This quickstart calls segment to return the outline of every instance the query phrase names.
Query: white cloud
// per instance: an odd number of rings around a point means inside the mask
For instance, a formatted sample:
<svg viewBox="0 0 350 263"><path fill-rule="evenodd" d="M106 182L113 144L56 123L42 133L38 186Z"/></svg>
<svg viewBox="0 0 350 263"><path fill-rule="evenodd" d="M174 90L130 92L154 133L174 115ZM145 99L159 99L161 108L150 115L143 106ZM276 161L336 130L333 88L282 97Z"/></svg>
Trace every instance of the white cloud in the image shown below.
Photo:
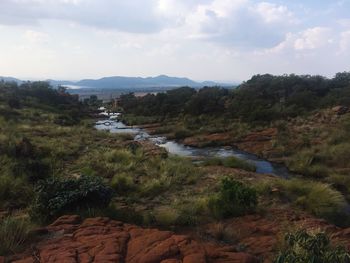
<svg viewBox="0 0 350 263"><path fill-rule="evenodd" d="M0 43L0 75L17 75L20 71L23 75L51 73L51 77L67 75L72 78L101 76L106 75L145 75L162 73L187 76L199 79L245 79L256 73L328 73L339 69L343 71L349 69L350 39L350 21L346 1L341 5L324 1L315 5L311 1L251 0L0 0L0 32L3 37ZM38 58L50 60L49 64L38 63ZM307 16L307 10L312 10ZM24 59L27 66L23 66Z"/></svg>
<svg viewBox="0 0 350 263"><path fill-rule="evenodd" d="M266 23L284 23L282 24L288 23L293 24L297 23L297 20L292 12L288 10L289 9L285 6L274 4L275 3L261 2L263 3L258 3L255 8L255 9L261 16Z"/></svg>
<svg viewBox="0 0 350 263"><path fill-rule="evenodd" d="M322 27L314 27L316 28L311 28L306 30L300 34L300 35L294 42L294 48L297 50L315 49L318 48L323 47L333 42L332 36L330 28Z"/></svg>
<svg viewBox="0 0 350 263"><path fill-rule="evenodd" d="M350 52L350 31L346 31L341 33L340 41L339 43L340 53L345 53Z"/></svg>
<svg viewBox="0 0 350 263"><path fill-rule="evenodd" d="M30 30L26 30L26 31L24 35L25 39L32 43L44 43L48 42L49 38L49 35L45 33L37 31Z"/></svg>
<svg viewBox="0 0 350 263"><path fill-rule="evenodd" d="M188 28L191 28L191 37L194 38L204 39L229 45L239 47L251 48L266 47L271 47L283 40L283 38L289 27L294 26L297 21L293 14L287 7L266 2L258 3L247 0L214 0L209 4L203 5L199 5L194 12L189 14L186 20Z"/></svg>

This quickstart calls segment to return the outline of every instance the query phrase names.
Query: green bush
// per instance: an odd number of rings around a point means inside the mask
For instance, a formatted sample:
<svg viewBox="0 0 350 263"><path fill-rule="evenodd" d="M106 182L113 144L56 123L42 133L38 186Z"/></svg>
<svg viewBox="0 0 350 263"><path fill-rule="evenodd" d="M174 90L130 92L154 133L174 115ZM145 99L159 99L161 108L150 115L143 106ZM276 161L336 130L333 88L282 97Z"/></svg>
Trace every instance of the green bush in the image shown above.
<svg viewBox="0 0 350 263"><path fill-rule="evenodd" d="M135 185L133 179L130 175L123 173L122 174L118 174L113 177L111 181L111 185L114 190L119 194L124 194L134 189L135 187Z"/></svg>
<svg viewBox="0 0 350 263"><path fill-rule="evenodd" d="M219 193L216 195L211 197L208 204L211 211L214 216L218 218L224 218L232 216L239 216L254 210L257 204L257 194L255 190L247 186L240 182L234 180L230 178L224 178L221 183Z"/></svg>
<svg viewBox="0 0 350 263"><path fill-rule="evenodd" d="M15 178L11 176L7 175L2 175L4 176L0 176L0 209L18 209L27 207L30 203L32 199L33 191L31 186L23 179L19 177ZM1 168L0 171L1 173Z"/></svg>
<svg viewBox="0 0 350 263"><path fill-rule="evenodd" d="M38 184L35 190L36 196L33 204L31 208L31 215L33 219L40 221L47 221L63 214L87 208L99 207L100 208L107 207L112 197L112 191L109 187L105 186L100 178L94 177L83 176L77 179L70 178L68 179L56 179L56 178L47 180Z"/></svg>
<svg viewBox="0 0 350 263"><path fill-rule="evenodd" d="M176 130L174 134L174 138L178 140L181 139L185 139L183 138L189 137L193 134L190 130L183 128L179 128L181 129Z"/></svg>
<svg viewBox="0 0 350 263"><path fill-rule="evenodd" d="M56 117L55 116L54 122L55 124L63 126L71 126L75 125L79 123L79 120L69 115L60 115Z"/></svg>
<svg viewBox="0 0 350 263"><path fill-rule="evenodd" d="M20 251L19 250L28 238L28 234L31 228L31 225L28 220L20 218L6 217L0 221L0 255L5 255L13 253Z"/></svg>
<svg viewBox="0 0 350 263"><path fill-rule="evenodd" d="M274 263L341 263L350 263L350 256L348 252L342 247L331 247L330 240L326 234L324 233L309 234L304 229L295 233L290 233L285 236L285 246L275 259Z"/></svg>

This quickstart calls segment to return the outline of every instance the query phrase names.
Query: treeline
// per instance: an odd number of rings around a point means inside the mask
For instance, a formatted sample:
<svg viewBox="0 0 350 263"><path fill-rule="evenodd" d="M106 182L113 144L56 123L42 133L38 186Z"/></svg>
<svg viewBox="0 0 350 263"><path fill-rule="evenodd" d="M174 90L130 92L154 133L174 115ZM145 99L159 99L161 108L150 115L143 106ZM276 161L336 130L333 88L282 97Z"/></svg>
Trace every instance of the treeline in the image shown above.
<svg viewBox="0 0 350 263"><path fill-rule="evenodd" d="M52 88L48 82L36 81L38 82L26 82L20 85L15 82L10 82L0 81L0 105L4 105L0 109L0 115L7 119L16 117L16 109L26 108L30 108L30 107L47 111L58 114L56 121L58 124L69 125L78 123L80 119L86 115L88 111L88 105L80 102L78 96L69 94L64 87L60 87L57 89Z"/></svg>
<svg viewBox="0 0 350 263"><path fill-rule="evenodd" d="M120 106L128 113L145 116L151 116L174 117L181 114L186 115L223 115L231 118L235 118L250 122L255 121L269 121L289 117L294 117L311 111L316 109L339 105L350 106L350 72L337 73L334 78L330 79L321 76L299 75L290 75L274 76L269 74L261 75L255 75L249 80L243 83L235 89L227 89L219 87L205 87L198 90L188 87L184 87L168 91L164 93L151 94L141 97L137 97L132 93L122 95L119 102Z"/></svg>

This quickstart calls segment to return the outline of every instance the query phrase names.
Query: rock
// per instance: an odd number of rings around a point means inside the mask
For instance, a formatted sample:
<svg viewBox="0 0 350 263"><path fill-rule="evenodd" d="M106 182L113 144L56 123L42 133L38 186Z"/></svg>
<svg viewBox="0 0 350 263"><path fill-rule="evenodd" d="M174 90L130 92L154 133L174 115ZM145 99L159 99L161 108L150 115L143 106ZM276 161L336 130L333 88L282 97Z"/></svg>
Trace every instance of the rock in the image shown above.
<svg viewBox="0 0 350 263"><path fill-rule="evenodd" d="M332 111L338 115L342 115L348 112L349 110L349 108L345 106L336 106L332 108Z"/></svg>
<svg viewBox="0 0 350 263"><path fill-rule="evenodd" d="M63 216L47 227L48 231L54 234L39 242L31 245L35 249L36 259L31 256L32 252L28 250L27 254L20 255L16 255L17 260L11 261L18 263L32 263L36 262L51 263L57 263L64 262L68 263L109 262L142 263L204 263L208 262L219 263L253 263L258 262L257 258L246 253L232 251L231 247L214 244L205 245L185 235L177 235L169 231L162 231L155 229L146 229L133 225L125 224L121 222L102 217L85 219L82 223L79 216L72 216ZM55 233L63 233L56 236Z"/></svg>

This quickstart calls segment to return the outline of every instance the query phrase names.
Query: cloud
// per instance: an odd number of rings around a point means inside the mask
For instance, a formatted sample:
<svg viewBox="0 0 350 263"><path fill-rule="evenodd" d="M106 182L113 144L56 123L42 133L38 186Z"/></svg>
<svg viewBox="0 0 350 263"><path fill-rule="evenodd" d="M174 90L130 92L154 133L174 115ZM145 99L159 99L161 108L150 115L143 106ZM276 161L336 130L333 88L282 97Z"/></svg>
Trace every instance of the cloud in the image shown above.
<svg viewBox="0 0 350 263"><path fill-rule="evenodd" d="M26 39L27 40L32 43L47 43L49 39L49 35L45 33L39 32L40 31L27 30L24 35Z"/></svg>
<svg viewBox="0 0 350 263"><path fill-rule="evenodd" d="M326 46L327 45L332 43L333 41L332 37L331 30L330 28L322 27L314 27L316 28L311 28L304 31L304 32L300 33L300 35L294 42L294 48L297 50L315 49Z"/></svg>
<svg viewBox="0 0 350 263"><path fill-rule="evenodd" d="M256 48L264 48L274 46L282 41L288 29L297 22L293 14L287 7L266 2L256 3L246 0L213 0L210 4L204 5L199 5L194 12L187 17L187 25L192 28L193 32L191 36L193 38L205 39L210 41L217 42L235 47Z"/></svg>
<svg viewBox="0 0 350 263"><path fill-rule="evenodd" d="M346 31L341 33L340 41L339 43L340 53L350 53L350 31Z"/></svg>
<svg viewBox="0 0 350 263"><path fill-rule="evenodd" d="M162 20L156 13L156 8L157 0L145 0L141 1L133 0L124 1L106 0L44 0L0 0L0 24L15 25L37 24L44 20L50 19L61 20L66 20L75 22L79 24L101 28L107 28L130 32L137 32L146 33L159 31L162 26Z"/></svg>

